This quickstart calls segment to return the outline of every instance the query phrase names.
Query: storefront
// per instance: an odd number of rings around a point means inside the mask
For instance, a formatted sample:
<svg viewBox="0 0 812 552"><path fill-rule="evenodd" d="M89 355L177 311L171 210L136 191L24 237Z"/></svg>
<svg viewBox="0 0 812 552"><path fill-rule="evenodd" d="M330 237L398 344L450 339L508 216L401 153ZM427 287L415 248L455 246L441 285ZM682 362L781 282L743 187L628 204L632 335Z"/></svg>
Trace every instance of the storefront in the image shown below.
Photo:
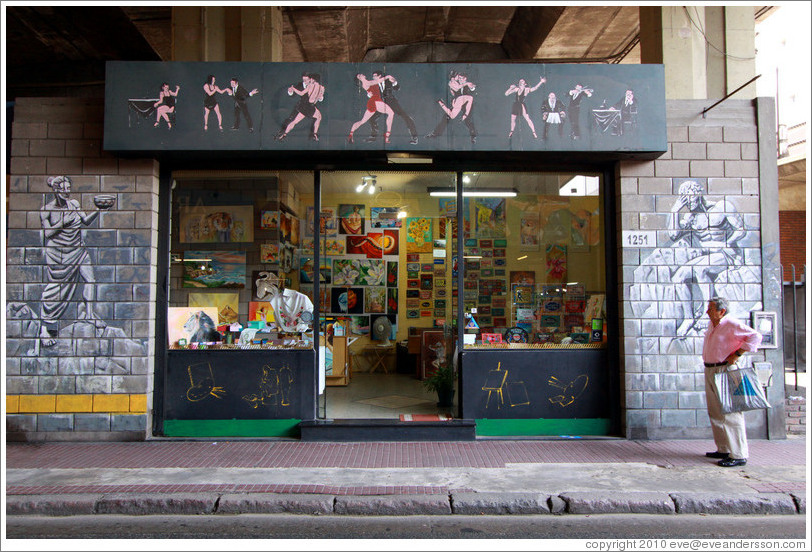
<svg viewBox="0 0 812 552"><path fill-rule="evenodd" d="M338 387L353 386L361 373L398 373L417 382L450 374L455 398L435 405L402 391L379 397L377 406L390 409L393 424L407 419L475 421L477 435L608 435L620 433L614 161L625 158L652 158L667 150L662 66L388 64L385 68L355 64L109 63L105 99L105 151L158 158L161 168L158 282L167 282L156 303L155 435L170 436L300 436L301 421L327 427L338 418L388 418L337 400Z"/></svg>

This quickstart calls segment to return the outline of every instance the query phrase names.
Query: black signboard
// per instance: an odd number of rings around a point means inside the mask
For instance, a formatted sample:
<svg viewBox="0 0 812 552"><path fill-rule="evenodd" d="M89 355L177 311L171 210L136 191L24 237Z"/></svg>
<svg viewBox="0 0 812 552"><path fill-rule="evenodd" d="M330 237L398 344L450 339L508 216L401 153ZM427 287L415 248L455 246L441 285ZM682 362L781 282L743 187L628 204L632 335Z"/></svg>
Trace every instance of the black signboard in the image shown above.
<svg viewBox="0 0 812 552"><path fill-rule="evenodd" d="M463 352L463 418L484 419L537 419L610 418L610 397L614 392L610 387L606 349L563 350L547 349L546 350L478 351Z"/></svg>
<svg viewBox="0 0 812 552"><path fill-rule="evenodd" d="M313 419L315 410L315 386L314 351L220 351L170 351L166 379L165 418L175 420L250 419Z"/></svg>
<svg viewBox="0 0 812 552"><path fill-rule="evenodd" d="M274 151L364 151L375 150L405 152L456 151L577 151L635 153L667 151L664 75L663 65L601 64L409 64L198 62L107 62L104 148L109 151Z"/></svg>

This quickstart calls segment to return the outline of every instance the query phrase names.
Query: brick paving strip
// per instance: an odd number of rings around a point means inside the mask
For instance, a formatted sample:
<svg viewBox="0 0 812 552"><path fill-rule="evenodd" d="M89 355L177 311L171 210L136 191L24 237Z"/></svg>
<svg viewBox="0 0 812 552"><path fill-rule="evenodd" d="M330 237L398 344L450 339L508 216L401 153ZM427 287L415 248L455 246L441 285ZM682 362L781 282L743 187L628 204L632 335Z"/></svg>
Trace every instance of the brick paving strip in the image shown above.
<svg viewBox="0 0 812 552"><path fill-rule="evenodd" d="M484 492L444 485L331 485L232 483L188 484L153 484L7 485L7 515L165 514L283 513L317 515L576 514L619 513L682 514L806 514L805 481L755 481L744 483L751 491L742 493L589 491L551 493L527 492ZM666 468L710 468L710 462L703 457L708 441L629 441L625 440L561 441L482 441L466 443L309 443L278 441L95 443L7 444L7 468L12 470L61 469L139 469L162 468L201 469L228 468L504 468L511 464L646 464ZM753 441L748 467L805 466L805 447L801 441Z"/></svg>

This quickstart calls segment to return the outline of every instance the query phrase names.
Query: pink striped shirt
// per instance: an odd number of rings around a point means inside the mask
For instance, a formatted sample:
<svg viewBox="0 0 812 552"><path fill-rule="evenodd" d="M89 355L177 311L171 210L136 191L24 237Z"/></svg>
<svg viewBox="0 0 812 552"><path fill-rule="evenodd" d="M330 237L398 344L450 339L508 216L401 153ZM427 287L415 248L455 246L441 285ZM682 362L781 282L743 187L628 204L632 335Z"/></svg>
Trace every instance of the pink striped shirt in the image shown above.
<svg viewBox="0 0 812 552"><path fill-rule="evenodd" d="M734 318L724 316L717 326L710 325L705 335L702 355L704 363L720 363L725 361L729 355L738 349L753 352L757 350L762 340L762 335L758 332Z"/></svg>

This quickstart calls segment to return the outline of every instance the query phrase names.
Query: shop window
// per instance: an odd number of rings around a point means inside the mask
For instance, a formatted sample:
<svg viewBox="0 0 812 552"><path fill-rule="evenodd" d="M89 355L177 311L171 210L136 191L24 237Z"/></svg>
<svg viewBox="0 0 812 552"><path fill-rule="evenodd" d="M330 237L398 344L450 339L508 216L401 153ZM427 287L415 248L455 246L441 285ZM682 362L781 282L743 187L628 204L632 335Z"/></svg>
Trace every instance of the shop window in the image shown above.
<svg viewBox="0 0 812 552"><path fill-rule="evenodd" d="M463 288L460 294L464 306L465 348L602 348L606 340L605 308L606 284L603 211L603 179L597 174L565 173L465 173L463 177L464 244L462 254Z"/></svg>
<svg viewBox="0 0 812 552"><path fill-rule="evenodd" d="M312 198L313 172L276 172L253 176L175 174L172 196L169 299L168 304L168 340L170 349L311 349L313 344L314 311L311 294L302 293L308 273L303 232L307 204L302 199L305 192Z"/></svg>

